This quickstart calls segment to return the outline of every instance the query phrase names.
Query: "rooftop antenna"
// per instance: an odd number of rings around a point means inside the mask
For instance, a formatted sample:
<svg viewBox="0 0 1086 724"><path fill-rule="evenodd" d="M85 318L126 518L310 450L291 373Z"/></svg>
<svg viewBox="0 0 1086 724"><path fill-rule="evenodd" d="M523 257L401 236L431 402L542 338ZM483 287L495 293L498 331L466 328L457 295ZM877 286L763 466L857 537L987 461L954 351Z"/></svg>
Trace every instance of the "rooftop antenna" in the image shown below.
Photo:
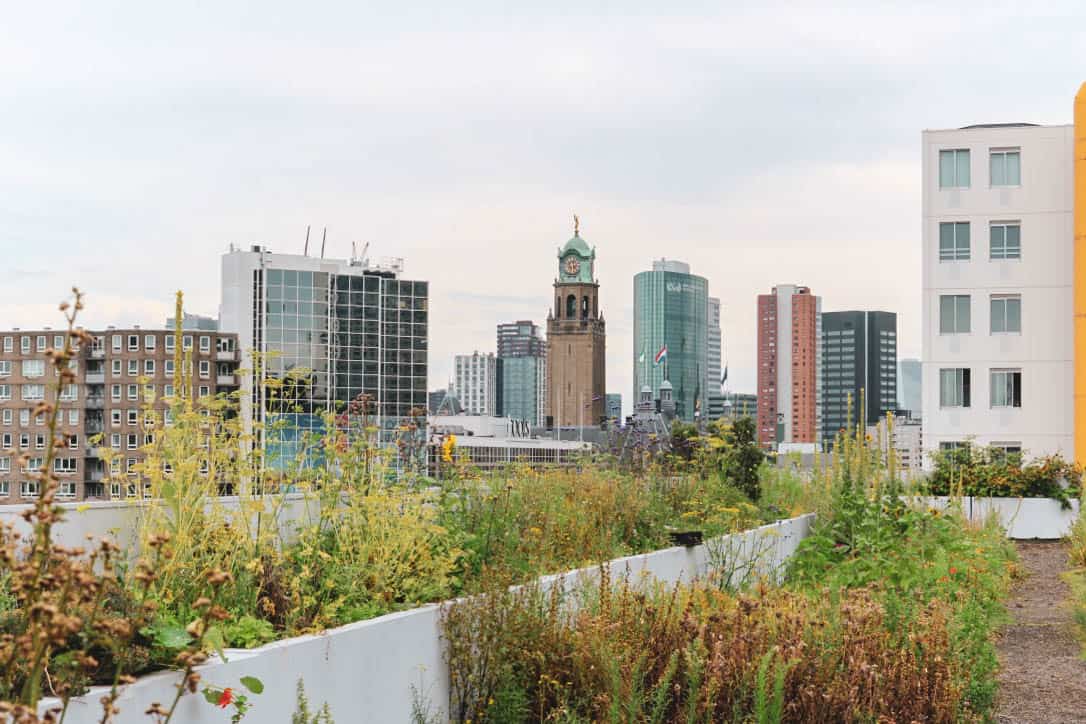
<svg viewBox="0 0 1086 724"><path fill-rule="evenodd" d="M352 242L352 253L351 257L352 261L356 260L357 258L357 242L353 241Z"/></svg>
<svg viewBox="0 0 1086 724"><path fill-rule="evenodd" d="M325 254L325 250L326 236L327 227L325 227L322 235L321 252L321 259L323 259Z"/></svg>
<svg viewBox="0 0 1086 724"><path fill-rule="evenodd" d="M310 233L310 225L307 225L306 235L305 239L304 248L304 253L303 251L304 256L308 256L308 248Z"/></svg>
<svg viewBox="0 0 1086 724"><path fill-rule="evenodd" d="M368 260L368 251L370 244L369 242L366 242L363 249L362 256L362 261L364 262Z"/></svg>

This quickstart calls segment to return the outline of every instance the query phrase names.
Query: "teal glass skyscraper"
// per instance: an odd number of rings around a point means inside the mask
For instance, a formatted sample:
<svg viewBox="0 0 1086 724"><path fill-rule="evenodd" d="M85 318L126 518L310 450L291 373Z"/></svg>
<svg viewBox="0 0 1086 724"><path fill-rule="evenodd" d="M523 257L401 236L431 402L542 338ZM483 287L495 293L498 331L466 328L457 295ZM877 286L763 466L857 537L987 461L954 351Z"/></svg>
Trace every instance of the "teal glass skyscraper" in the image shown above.
<svg viewBox="0 0 1086 724"><path fill-rule="evenodd" d="M658 399L660 387L666 378L671 382L678 418L690 422L707 413L710 388L708 376L708 283L704 277L691 274L689 264L662 259L654 262L652 270L637 274L634 279L634 300L633 399L639 399L641 389L647 385L652 391L654 399Z"/></svg>

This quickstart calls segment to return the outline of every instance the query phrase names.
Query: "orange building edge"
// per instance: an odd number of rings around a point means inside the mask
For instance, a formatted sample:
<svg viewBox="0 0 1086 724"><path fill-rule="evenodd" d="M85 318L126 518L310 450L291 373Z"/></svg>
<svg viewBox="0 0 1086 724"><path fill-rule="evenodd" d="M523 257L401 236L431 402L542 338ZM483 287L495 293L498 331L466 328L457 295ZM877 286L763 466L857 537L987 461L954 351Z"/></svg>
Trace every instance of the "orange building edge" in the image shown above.
<svg viewBox="0 0 1086 724"><path fill-rule="evenodd" d="M1073 428L1075 461L1086 466L1086 83L1083 83L1076 96L1074 104L1074 135L1073 152L1074 200L1073 293L1074 329L1074 413Z"/></svg>

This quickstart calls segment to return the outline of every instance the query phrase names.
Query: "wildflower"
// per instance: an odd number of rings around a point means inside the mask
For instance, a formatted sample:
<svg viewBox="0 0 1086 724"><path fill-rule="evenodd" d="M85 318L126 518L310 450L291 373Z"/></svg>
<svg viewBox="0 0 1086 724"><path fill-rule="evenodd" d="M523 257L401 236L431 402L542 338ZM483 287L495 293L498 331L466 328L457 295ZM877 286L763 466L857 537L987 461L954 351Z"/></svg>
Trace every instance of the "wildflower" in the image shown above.
<svg viewBox="0 0 1086 724"><path fill-rule="evenodd" d="M954 575L958 572L957 571L956 567L950 567L949 570L950 575Z"/></svg>
<svg viewBox="0 0 1086 724"><path fill-rule="evenodd" d="M232 688L228 687L222 691L217 704L220 708L226 708L233 700L233 693Z"/></svg>

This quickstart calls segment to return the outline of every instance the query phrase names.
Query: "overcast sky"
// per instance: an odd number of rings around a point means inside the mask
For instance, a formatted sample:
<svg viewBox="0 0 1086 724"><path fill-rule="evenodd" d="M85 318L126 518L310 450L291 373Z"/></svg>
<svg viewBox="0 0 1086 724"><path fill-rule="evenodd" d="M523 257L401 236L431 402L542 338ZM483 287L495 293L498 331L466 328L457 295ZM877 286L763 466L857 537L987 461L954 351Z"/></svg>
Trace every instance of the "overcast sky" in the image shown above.
<svg viewBox="0 0 1086 724"><path fill-rule="evenodd" d="M1082 1L1052 2L752 3L547 2L514 12L507 2L434 3L282 2L125 3L100 1L7 4L0 36L0 328L57 323L54 304L73 283L88 292L87 325L162 325L177 288L185 290L190 311L214 315L219 301L219 258L230 242L301 253L306 224L328 227L328 256L348 256L352 241L371 242L371 254L405 257L408 277L431 281L431 388L447 382L453 353L494 349L495 323L523 318L545 320L560 245L571 235L571 213L579 213L583 237L597 248L603 310L608 322L608 389L631 398L633 275L661 256L688 261L722 301L724 345L733 390L754 391L755 296L777 283L805 283L823 298L823 310L882 309L898 312L901 357L920 354L920 130L999 121L1070 123L1073 97L1086 72Z"/></svg>

